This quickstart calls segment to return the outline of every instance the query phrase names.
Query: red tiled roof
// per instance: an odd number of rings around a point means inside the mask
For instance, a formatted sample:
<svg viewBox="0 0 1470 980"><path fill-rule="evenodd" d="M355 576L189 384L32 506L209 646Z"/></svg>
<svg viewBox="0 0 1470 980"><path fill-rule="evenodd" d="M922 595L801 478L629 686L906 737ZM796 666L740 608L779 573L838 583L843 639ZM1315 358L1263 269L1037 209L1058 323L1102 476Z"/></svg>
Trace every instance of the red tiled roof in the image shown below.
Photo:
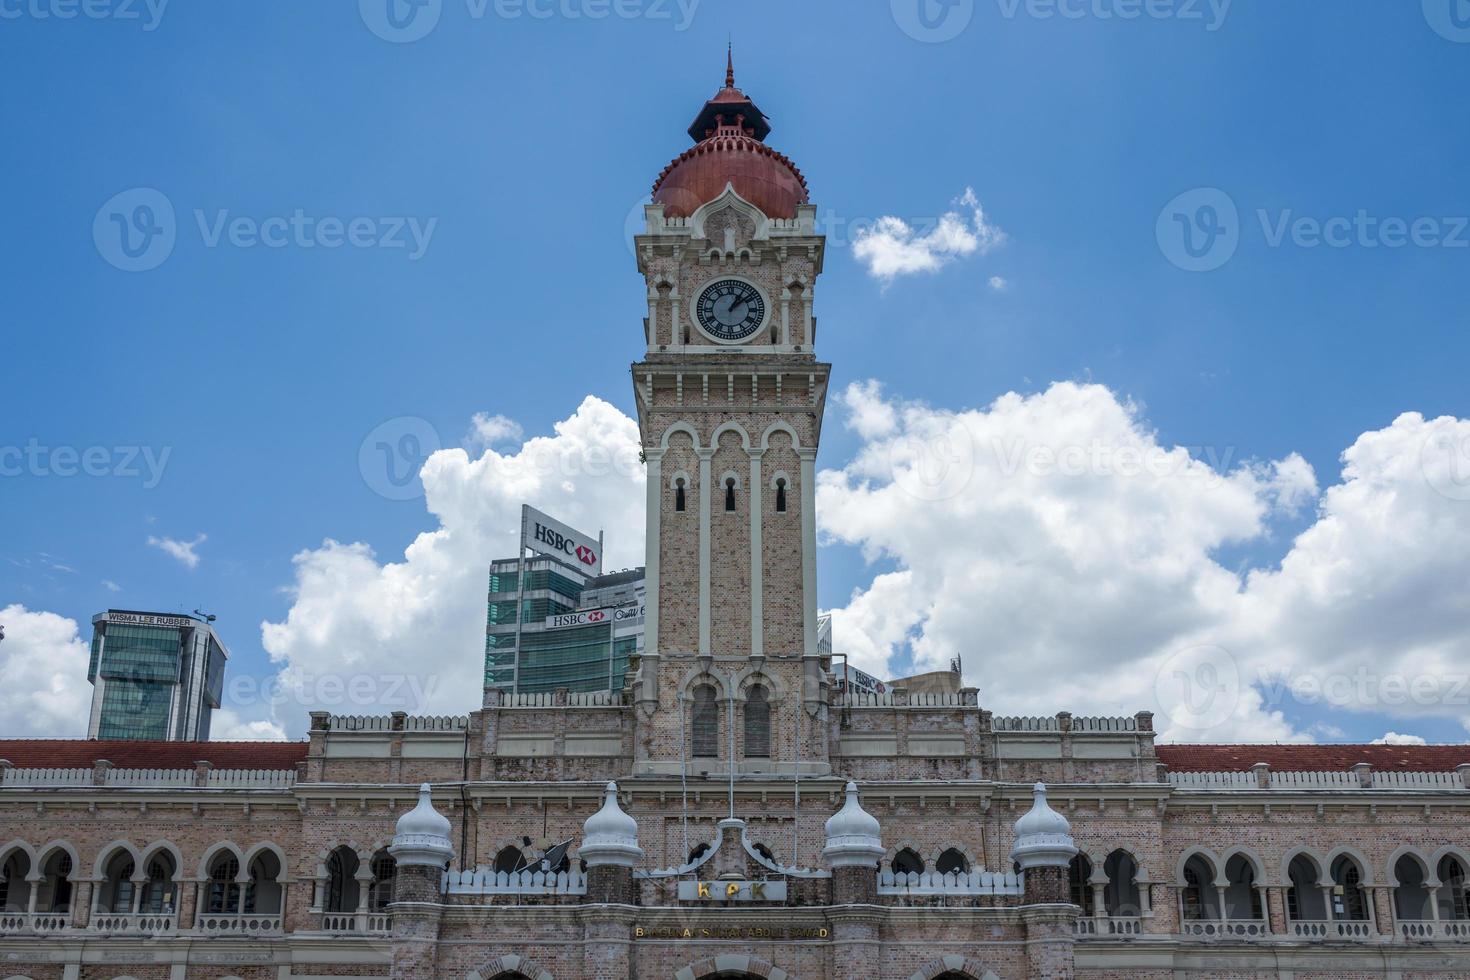
<svg viewBox="0 0 1470 980"><path fill-rule="evenodd" d="M308 742L199 742L51 739L0 740L0 759L6 759L18 768L89 768L98 760L109 760L117 768L192 769L196 761L210 761L216 769L253 769L288 770L307 757Z"/></svg>
<svg viewBox="0 0 1470 980"><path fill-rule="evenodd" d="M1453 771L1459 764L1470 763L1470 745L1437 745L1419 746L1342 744L1338 745L1226 745L1160 744L1156 749L1159 760L1178 772L1247 771L1254 763L1265 762L1275 771L1348 771L1355 763L1368 762L1378 771Z"/></svg>

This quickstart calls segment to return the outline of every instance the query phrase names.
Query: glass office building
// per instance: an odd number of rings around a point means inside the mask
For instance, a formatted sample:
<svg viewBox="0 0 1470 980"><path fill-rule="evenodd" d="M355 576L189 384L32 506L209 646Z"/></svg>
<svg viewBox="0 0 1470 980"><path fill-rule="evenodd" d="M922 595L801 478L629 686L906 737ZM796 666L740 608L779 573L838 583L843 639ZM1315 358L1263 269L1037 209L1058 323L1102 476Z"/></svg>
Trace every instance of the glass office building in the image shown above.
<svg viewBox="0 0 1470 980"><path fill-rule="evenodd" d="M489 570L485 686L524 693L546 693L563 687L572 692L620 690L630 657L643 646L644 568L590 577L577 568L545 555L525 559L523 591L517 577L518 559L496 560Z"/></svg>
<svg viewBox="0 0 1470 980"><path fill-rule="evenodd" d="M94 617L88 679L94 686L88 729L88 738L190 741L208 741L212 711L220 706L227 652L210 624L187 616L111 609Z"/></svg>

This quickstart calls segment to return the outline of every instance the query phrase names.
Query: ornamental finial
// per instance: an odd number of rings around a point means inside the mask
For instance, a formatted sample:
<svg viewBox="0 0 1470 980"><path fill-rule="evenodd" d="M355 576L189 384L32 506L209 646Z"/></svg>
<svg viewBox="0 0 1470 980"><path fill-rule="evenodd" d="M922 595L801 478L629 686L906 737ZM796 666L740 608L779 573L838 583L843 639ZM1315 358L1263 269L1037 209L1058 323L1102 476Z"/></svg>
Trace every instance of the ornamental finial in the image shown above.
<svg viewBox="0 0 1470 980"><path fill-rule="evenodd" d="M729 43L727 51L727 69L725 85L726 88L735 88L735 80L733 64L733 43L732 39Z"/></svg>

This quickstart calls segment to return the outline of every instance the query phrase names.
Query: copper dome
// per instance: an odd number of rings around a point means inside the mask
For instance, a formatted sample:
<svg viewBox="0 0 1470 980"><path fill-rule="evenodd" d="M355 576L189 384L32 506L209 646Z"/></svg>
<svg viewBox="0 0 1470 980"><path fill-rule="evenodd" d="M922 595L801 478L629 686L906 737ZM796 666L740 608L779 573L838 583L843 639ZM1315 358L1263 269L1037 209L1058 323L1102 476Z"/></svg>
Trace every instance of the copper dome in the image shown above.
<svg viewBox="0 0 1470 980"><path fill-rule="evenodd" d="M727 62L726 86L706 104L688 131L697 142L665 168L653 186L652 200L664 205L667 216L688 217L699 207L721 195L730 183L738 193L770 218L795 218L797 206L808 201L806 181L792 161L762 142L771 129L768 121L755 104L734 85L733 62Z"/></svg>

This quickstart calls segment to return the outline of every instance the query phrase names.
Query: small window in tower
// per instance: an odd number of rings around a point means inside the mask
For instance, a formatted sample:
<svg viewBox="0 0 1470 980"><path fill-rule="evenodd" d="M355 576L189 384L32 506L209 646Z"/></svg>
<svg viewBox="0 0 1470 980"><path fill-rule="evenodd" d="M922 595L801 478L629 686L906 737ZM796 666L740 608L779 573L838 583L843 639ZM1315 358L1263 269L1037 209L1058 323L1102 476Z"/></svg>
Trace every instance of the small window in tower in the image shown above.
<svg viewBox="0 0 1470 980"><path fill-rule="evenodd" d="M686 497L685 482L681 477L676 481L675 490L675 510L682 513L686 508Z"/></svg>
<svg viewBox="0 0 1470 980"><path fill-rule="evenodd" d="M726 478L725 511L732 512L736 510L735 497L735 490L736 482L734 478Z"/></svg>
<svg viewBox="0 0 1470 980"><path fill-rule="evenodd" d="M785 479L778 479L776 486L776 512L783 513L787 511L787 492Z"/></svg>

